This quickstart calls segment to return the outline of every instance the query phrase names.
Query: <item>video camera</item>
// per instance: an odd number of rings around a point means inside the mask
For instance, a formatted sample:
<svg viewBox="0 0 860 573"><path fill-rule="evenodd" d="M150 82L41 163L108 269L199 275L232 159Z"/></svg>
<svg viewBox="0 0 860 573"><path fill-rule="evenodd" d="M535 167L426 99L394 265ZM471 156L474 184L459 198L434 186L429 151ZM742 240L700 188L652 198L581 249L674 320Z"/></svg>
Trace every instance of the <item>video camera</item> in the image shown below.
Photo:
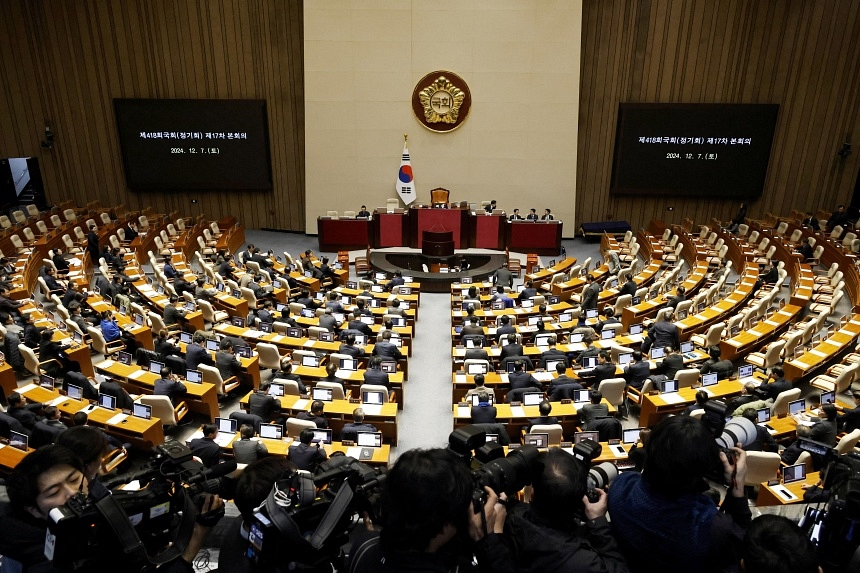
<svg viewBox="0 0 860 573"><path fill-rule="evenodd" d="M812 503L818 502L818 506L809 505L799 524L817 548L820 564L825 573L857 570L860 565L860 456L853 453L838 456L829 446L808 440L802 440L800 445L802 449L821 455L830 460L823 473L822 489L815 488L807 489L804 495L804 501ZM826 503L825 507L821 509L820 503ZM822 453L822 447L828 451Z"/></svg>
<svg viewBox="0 0 860 573"><path fill-rule="evenodd" d="M246 554L258 570L307 570L331 571L333 567L340 570L343 555L341 549L348 541L350 532L365 511L375 522L378 506L380 485L384 482L386 476L383 469L375 469L348 456L335 456L320 466L316 475L301 471L288 473L276 482L265 502L255 510L249 533L249 543Z"/></svg>
<svg viewBox="0 0 860 573"><path fill-rule="evenodd" d="M236 470L236 462L224 463L210 469L193 460L191 450L182 444L155 447L156 457L139 471L92 484L89 495L78 494L63 505L49 512L49 532L46 542L46 553L57 570L72 571L104 567L107 563L122 563L127 570L139 570L150 565L166 563L180 556L191 538L196 517L206 493L217 494L228 499L233 495L221 477ZM137 488L112 489L137 481Z"/></svg>

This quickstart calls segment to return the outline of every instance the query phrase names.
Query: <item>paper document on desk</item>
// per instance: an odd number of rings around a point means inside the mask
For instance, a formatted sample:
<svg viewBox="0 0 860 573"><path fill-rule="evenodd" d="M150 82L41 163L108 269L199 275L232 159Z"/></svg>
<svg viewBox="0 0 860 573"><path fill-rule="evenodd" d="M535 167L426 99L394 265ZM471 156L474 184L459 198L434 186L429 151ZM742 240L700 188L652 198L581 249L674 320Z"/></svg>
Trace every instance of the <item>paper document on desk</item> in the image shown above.
<svg viewBox="0 0 860 573"><path fill-rule="evenodd" d="M770 488L777 496L785 501L793 501L799 498L783 486L774 486Z"/></svg>
<svg viewBox="0 0 860 573"><path fill-rule="evenodd" d="M524 408L520 406L512 406L511 409L511 413L512 417L525 417L525 415Z"/></svg>
<svg viewBox="0 0 860 573"><path fill-rule="evenodd" d="M363 404L362 407L365 413L365 415L376 416L380 415L382 409L382 405Z"/></svg>
<svg viewBox="0 0 860 573"><path fill-rule="evenodd" d="M214 441L221 447L225 447L231 443L235 437L235 434L223 433L219 433L216 437Z"/></svg>
<svg viewBox="0 0 860 573"><path fill-rule="evenodd" d="M56 406L64 402L68 399L66 396L60 396L48 402L47 405L52 406Z"/></svg>
<svg viewBox="0 0 860 573"><path fill-rule="evenodd" d="M143 376L146 371L140 369L128 375L128 378L134 379L138 379L142 376Z"/></svg>
<svg viewBox="0 0 860 573"><path fill-rule="evenodd" d="M22 394L30 391L38 387L38 385L34 384L31 383L17 389L16 391L20 394Z"/></svg>
<svg viewBox="0 0 860 573"><path fill-rule="evenodd" d="M251 337L253 338L257 338L265 334L263 331L257 330L246 330L243 334L243 336Z"/></svg>
<svg viewBox="0 0 860 573"><path fill-rule="evenodd" d="M455 382L458 383L463 383L467 382L467 378L465 374L455 374Z"/></svg>
<svg viewBox="0 0 860 573"><path fill-rule="evenodd" d="M309 339L303 343L303 347L313 347L316 342L316 340Z"/></svg>
<svg viewBox="0 0 860 573"><path fill-rule="evenodd" d="M554 378L552 374L548 372L535 372L533 375L535 379L541 382L551 382Z"/></svg>
<svg viewBox="0 0 860 573"><path fill-rule="evenodd" d="M348 447L346 451L346 456L351 457L357 460L360 458L362 447L354 446L356 447Z"/></svg>
<svg viewBox="0 0 860 573"><path fill-rule="evenodd" d="M462 418L471 418L471 410L470 406L457 406L457 417Z"/></svg>
<svg viewBox="0 0 860 573"><path fill-rule="evenodd" d="M128 418L128 415L123 413L119 413L107 420L106 424L110 425L122 423L123 421L124 420Z"/></svg>
<svg viewBox="0 0 860 573"><path fill-rule="evenodd" d="M95 365L97 366L95 367L107 369L113 366L114 362L113 360L107 359Z"/></svg>
<svg viewBox="0 0 860 573"><path fill-rule="evenodd" d="M668 404L682 404L688 401L678 394L679 393L668 393L660 394L660 397Z"/></svg>
<svg viewBox="0 0 860 573"><path fill-rule="evenodd" d="M302 410L306 409L310 401L306 399L299 399L293 404L292 409Z"/></svg>

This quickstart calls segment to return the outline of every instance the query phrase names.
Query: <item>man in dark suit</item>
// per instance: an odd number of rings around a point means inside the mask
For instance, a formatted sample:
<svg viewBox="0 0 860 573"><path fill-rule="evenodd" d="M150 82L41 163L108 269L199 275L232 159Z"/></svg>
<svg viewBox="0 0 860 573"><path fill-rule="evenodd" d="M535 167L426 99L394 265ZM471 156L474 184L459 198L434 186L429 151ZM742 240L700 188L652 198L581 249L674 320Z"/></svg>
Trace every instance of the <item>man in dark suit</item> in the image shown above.
<svg viewBox="0 0 860 573"><path fill-rule="evenodd" d="M307 308L311 309L315 309L320 306L310 295L310 291L307 289L302 289L301 293L299 297L296 301L297 303L301 304Z"/></svg>
<svg viewBox="0 0 860 573"><path fill-rule="evenodd" d="M496 270L493 276L493 282L497 285L506 287L511 288L513 284L513 279L514 277L512 273L508 268L507 265L505 265Z"/></svg>
<svg viewBox="0 0 860 573"><path fill-rule="evenodd" d="M837 411L841 413L837 416L837 426L844 432L849 433L858 428L860 428L860 391L852 391L852 396L855 406L853 409L848 409L838 405L836 406Z"/></svg>
<svg viewBox="0 0 860 573"><path fill-rule="evenodd" d="M359 332L367 337L371 337L373 334L373 332L369 325L361 321L358 314L350 314L348 318L347 330L353 330Z"/></svg>
<svg viewBox="0 0 860 573"><path fill-rule="evenodd" d="M528 215L526 216L526 220L530 220L535 221L539 220L539 216L537 214L535 209L531 208Z"/></svg>
<svg viewBox="0 0 860 573"><path fill-rule="evenodd" d="M269 381L261 382L258 390L253 391L250 396L248 401L250 414L258 416L267 422L273 420L275 415L279 410L281 405L279 400L275 397L268 394L271 385Z"/></svg>
<svg viewBox="0 0 860 573"><path fill-rule="evenodd" d="M356 307L353 311L353 313L357 319L362 316L367 316L372 317L373 313L370 309L366 307L367 304L364 299L358 298L355 302Z"/></svg>
<svg viewBox="0 0 860 573"><path fill-rule="evenodd" d="M163 366L161 373L161 378L155 381L153 394L168 396L174 405L187 393L187 387L181 382L172 373L169 367Z"/></svg>
<svg viewBox="0 0 860 573"><path fill-rule="evenodd" d="M724 380L729 379L734 371L734 367L732 362L728 360L721 360L721 350L719 346L715 345L709 348L709 359L703 363L699 370L702 375L714 372L718 374L718 380Z"/></svg>
<svg viewBox="0 0 860 573"><path fill-rule="evenodd" d="M338 353L343 354L357 358L361 358L365 354L363 349L356 345L355 340L355 336L352 334L348 334L344 342L340 345Z"/></svg>
<svg viewBox="0 0 860 573"><path fill-rule="evenodd" d="M804 262L812 258L814 253L814 249L812 245L812 238L807 238L800 248L799 251L801 255Z"/></svg>
<svg viewBox="0 0 860 573"><path fill-rule="evenodd" d="M375 356L370 359L367 368L364 373L364 383L385 386L390 392L391 386L390 388L389 374L381 370L382 357Z"/></svg>
<svg viewBox="0 0 860 573"><path fill-rule="evenodd" d="M241 362L236 357L234 351L234 347L231 340L223 339L220 344L220 350L216 353L215 360L216 366L223 380L236 376L241 372L242 366Z"/></svg>
<svg viewBox="0 0 860 573"><path fill-rule="evenodd" d="M622 324L620 319L614 316L614 308L610 306L607 306L601 311L605 318L594 325L594 330L598 333L603 331L604 328L609 327L616 329L616 334L619 332Z"/></svg>
<svg viewBox="0 0 860 573"><path fill-rule="evenodd" d="M99 240L96 226L91 224L87 237L87 251L89 252L91 261L93 265L97 265L100 257Z"/></svg>
<svg viewBox="0 0 860 573"><path fill-rule="evenodd" d="M68 385L70 384L80 387L82 390L82 397L86 400L97 400L98 398L99 390L90 379L80 372L70 371L72 372L66 372L63 378L63 390L68 393Z"/></svg>
<svg viewBox="0 0 860 573"><path fill-rule="evenodd" d="M8 398L8 408L6 413L21 423L27 430L32 431L38 421L43 418L35 413L41 409L43 405L39 403L27 404L26 398L17 392L12 392Z"/></svg>
<svg viewBox="0 0 860 573"><path fill-rule="evenodd" d="M533 387L538 389L542 388L540 382L529 373L525 371L522 361L517 360L514 367L514 371L508 375L509 382L511 391L521 388Z"/></svg>
<svg viewBox="0 0 860 573"><path fill-rule="evenodd" d="M578 375L585 387L592 387L597 388L601 381L616 377L616 366L611 360L611 355L609 350L603 349L598 352L597 358L598 365L590 371L580 371Z"/></svg>
<svg viewBox="0 0 860 573"><path fill-rule="evenodd" d="M686 301L686 290L683 285L679 285L676 289L675 295L671 296L668 301L667 306L674 310L680 302Z"/></svg>
<svg viewBox="0 0 860 573"><path fill-rule="evenodd" d="M382 340L378 340L374 347L372 354L376 356L392 358L396 360L403 358L403 355L398 347L391 343L391 331L385 330L380 335Z"/></svg>
<svg viewBox="0 0 860 573"><path fill-rule="evenodd" d="M262 303L262 307L257 312L257 316L261 323L266 323L273 324L275 320L274 306L271 300L267 300Z"/></svg>
<svg viewBox="0 0 860 573"><path fill-rule="evenodd" d="M471 411L471 422L475 424L484 423L496 423L496 417L497 411L496 407L490 404L489 399L489 394L485 393L480 393L478 399L480 403L476 406L472 406Z"/></svg>
<svg viewBox="0 0 860 573"><path fill-rule="evenodd" d="M655 373L664 375L668 379L673 379L678 370L684 369L684 363L683 356L680 352L679 347L671 346L666 346L666 355L662 361L656 366Z"/></svg>
<svg viewBox="0 0 860 573"><path fill-rule="evenodd" d="M725 417L727 418L732 417L736 411L741 412L745 405L755 401L759 401L760 397L755 394L756 385L753 381L748 381L743 386L740 395L728 401L725 412Z"/></svg>
<svg viewBox="0 0 860 573"><path fill-rule="evenodd" d="M532 297L537 296L537 290L531 280L526 281L524 289L520 292L517 298L520 303L525 300L528 300Z"/></svg>
<svg viewBox="0 0 860 573"><path fill-rule="evenodd" d="M620 296L628 294L634 296L638 286L632 277L632 273L627 273L627 281L620 287L618 295Z"/></svg>
<svg viewBox="0 0 860 573"><path fill-rule="evenodd" d="M527 432L530 432L533 426L538 425L550 425L559 423L557 417L550 415L552 408L552 404L548 401L545 400L540 403L539 407L540 417L530 419L528 423Z"/></svg>
<svg viewBox="0 0 860 573"><path fill-rule="evenodd" d="M573 379L566 375L566 367L564 363L560 363L556 365L556 371L558 375L549 385L547 391L551 401L557 401L564 399L571 398L574 390L584 389L577 379Z"/></svg>
<svg viewBox="0 0 860 573"><path fill-rule="evenodd" d="M219 463L221 458L221 447L214 441L218 434L218 429L216 425L211 423L207 423L202 425L202 437L191 440L189 446L193 454L200 459L203 464L208 468L213 467Z"/></svg>
<svg viewBox="0 0 860 573"><path fill-rule="evenodd" d="M240 439L233 442L232 447L236 462L238 463L249 464L254 462L268 454L268 450L264 443L253 439L254 435L254 428L249 425L242 425L240 428Z"/></svg>
<svg viewBox="0 0 860 573"><path fill-rule="evenodd" d="M500 319L500 324L496 331L496 341L501 342L503 336L516 333L516 329L510 322L510 317L504 314Z"/></svg>
<svg viewBox="0 0 860 573"><path fill-rule="evenodd" d="M210 353L203 346L206 339L201 333L196 333L193 338L193 343L186 346L186 355L185 357L188 369L196 370L200 364L205 364L213 367L215 363Z"/></svg>
<svg viewBox="0 0 860 573"><path fill-rule="evenodd" d="M591 274L585 274L586 282L586 286L581 295L581 302L580 304L583 311L594 309L597 309L598 299L601 289L600 285L595 280Z"/></svg>
<svg viewBox="0 0 860 573"><path fill-rule="evenodd" d="M524 351L522 344L517 343L517 337L515 333L509 333L507 337L508 344L502 346L499 357L500 361L512 356L522 356Z"/></svg>
<svg viewBox="0 0 860 573"><path fill-rule="evenodd" d="M596 418L605 417L609 415L608 406L601 403L603 398L602 393L597 390L593 390L589 393L590 403L579 409L577 413L579 417L581 426L585 427L590 422Z"/></svg>
<svg viewBox="0 0 860 573"><path fill-rule="evenodd" d="M259 248L255 248L253 253L250 257L246 258L246 262L249 261L257 263L262 270L265 270L273 266L272 262L270 261L268 257L262 254Z"/></svg>
<svg viewBox="0 0 860 573"><path fill-rule="evenodd" d="M765 399L776 400L777 396L781 393L792 389L792 382L785 379L783 367L775 366L770 369L768 383L762 385L757 389L757 393Z"/></svg>
<svg viewBox="0 0 860 573"><path fill-rule="evenodd" d="M401 286L405 284L405 281L402 276L402 271L396 270L393 278L386 284L385 289L389 292L391 292L393 288L397 286Z"/></svg>
<svg viewBox="0 0 860 573"><path fill-rule="evenodd" d="M632 363L628 364L624 369L624 375L627 385L632 386L638 390L641 390L645 381L650 376L650 366L648 362L643 360L643 356L641 351L637 350L632 353Z"/></svg>
<svg viewBox="0 0 860 573"><path fill-rule="evenodd" d="M364 423L364 418L365 414L362 408L358 407L353 412L353 422L344 424L340 436L340 440L348 439L355 440L356 438L356 434L360 432L377 432L377 428L372 425Z"/></svg>
<svg viewBox="0 0 860 573"><path fill-rule="evenodd" d="M299 436L299 442L290 446L288 450L288 457L300 470L313 471L317 465L327 459L327 454L321 447L320 443L313 445L311 443L313 439L313 430L307 428L302 430Z"/></svg>
<svg viewBox="0 0 860 573"><path fill-rule="evenodd" d="M484 360L489 360L489 355L487 351L481 346L477 346L473 348L468 348L465 352L464 358L467 360L475 359Z"/></svg>
<svg viewBox="0 0 860 573"><path fill-rule="evenodd" d="M311 405L310 412L304 411L300 412L295 418L302 420L310 421L314 422L319 429L324 429L329 427L326 419L324 416L324 402L318 400L314 400Z"/></svg>
<svg viewBox="0 0 860 573"><path fill-rule="evenodd" d="M125 389L115 380L111 378L107 378L99 384L98 393L100 393L112 396L116 398L116 407L123 410L133 410L133 400Z"/></svg>
<svg viewBox="0 0 860 573"><path fill-rule="evenodd" d="M542 352L540 356L540 367L546 370L548 361L552 361L563 360L564 364L568 366L568 361L566 353L556 348L556 336L552 336L547 339L548 343L548 349Z"/></svg>

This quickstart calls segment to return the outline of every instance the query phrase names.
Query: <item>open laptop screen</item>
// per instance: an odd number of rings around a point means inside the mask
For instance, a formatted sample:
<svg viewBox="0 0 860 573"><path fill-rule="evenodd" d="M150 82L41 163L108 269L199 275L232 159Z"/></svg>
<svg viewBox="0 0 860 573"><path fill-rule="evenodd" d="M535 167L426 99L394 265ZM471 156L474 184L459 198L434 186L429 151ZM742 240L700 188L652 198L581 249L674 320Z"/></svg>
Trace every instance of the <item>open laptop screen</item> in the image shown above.
<svg viewBox="0 0 860 573"><path fill-rule="evenodd" d="M69 384L67 387L67 397L79 400L82 399L83 392L82 391L82 387L77 386Z"/></svg>
<svg viewBox="0 0 860 573"><path fill-rule="evenodd" d="M237 430L238 421L234 419L228 418L223 418L217 417L215 422L219 432L220 433L234 434Z"/></svg>
<svg viewBox="0 0 860 573"><path fill-rule="evenodd" d="M283 433L283 426L276 424L262 423L264 424L260 424L260 438L277 439L282 439Z"/></svg>
<svg viewBox="0 0 860 573"><path fill-rule="evenodd" d="M383 393L380 391L363 391L362 394L362 403L370 405L382 405L384 400Z"/></svg>
<svg viewBox="0 0 860 573"><path fill-rule="evenodd" d="M99 394L99 405L104 408L112 410L116 408L116 399L113 395Z"/></svg>
<svg viewBox="0 0 860 573"><path fill-rule="evenodd" d="M357 446L362 447L382 447L382 432L358 432L356 442Z"/></svg>
<svg viewBox="0 0 860 573"><path fill-rule="evenodd" d="M582 432L576 432L574 435L574 443L577 444L585 440L591 440L595 442L595 443L599 443L599 432L593 431L586 431Z"/></svg>
<svg viewBox="0 0 860 573"><path fill-rule="evenodd" d="M623 430L622 442L625 444L635 444L639 438L641 430L645 428L638 427L640 428L630 428Z"/></svg>
<svg viewBox="0 0 860 573"><path fill-rule="evenodd" d="M718 373L709 373L702 376L702 382L703 386L710 386L714 385L718 383Z"/></svg>
<svg viewBox="0 0 860 573"><path fill-rule="evenodd" d="M544 448L548 447L548 441L549 435L546 433L529 433L524 436L524 442L528 445L532 445L538 448Z"/></svg>
<svg viewBox="0 0 860 573"><path fill-rule="evenodd" d="M332 429L313 429L313 435L312 442L316 442L326 444L332 444Z"/></svg>
<svg viewBox="0 0 860 573"><path fill-rule="evenodd" d="M672 393L678 391L678 380L667 380L662 383L662 393Z"/></svg>
<svg viewBox="0 0 860 573"><path fill-rule="evenodd" d="M543 400L544 396L542 392L530 392L522 394L523 404L525 406L535 406L540 404Z"/></svg>
<svg viewBox="0 0 860 573"><path fill-rule="evenodd" d="M754 369L753 365L743 365L738 368L738 378L745 378L753 376L753 369Z"/></svg>
<svg viewBox="0 0 860 573"><path fill-rule="evenodd" d="M783 483L786 484L802 481L806 479L806 469L805 464L797 464L795 465L787 466L782 468Z"/></svg>
<svg viewBox="0 0 860 573"><path fill-rule="evenodd" d="M146 404L134 403L132 411L132 415L136 417L148 420L151 419L151 406Z"/></svg>
<svg viewBox="0 0 860 573"><path fill-rule="evenodd" d="M132 361L132 356L129 352L121 351L117 355L117 361L122 364L130 366Z"/></svg>

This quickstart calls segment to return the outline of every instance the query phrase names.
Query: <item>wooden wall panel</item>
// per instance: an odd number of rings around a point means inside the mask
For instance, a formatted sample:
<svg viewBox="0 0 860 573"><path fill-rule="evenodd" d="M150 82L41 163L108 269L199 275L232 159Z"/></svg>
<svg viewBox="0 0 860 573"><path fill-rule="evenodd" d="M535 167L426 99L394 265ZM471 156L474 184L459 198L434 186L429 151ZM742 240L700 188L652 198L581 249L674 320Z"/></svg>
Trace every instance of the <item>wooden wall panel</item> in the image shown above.
<svg viewBox="0 0 860 573"><path fill-rule="evenodd" d="M97 198L104 204L126 203L132 210L149 206L160 212L203 213L212 220L231 214L248 227L304 230L304 128L302 0L52 0L7 0L0 27L0 157L39 156L49 202L71 199L82 205ZM271 192L245 193L218 192L134 193L126 189L112 103L115 98L243 98L267 100L271 157L274 187ZM38 146L48 119L57 139L53 152Z"/></svg>
<svg viewBox="0 0 860 573"><path fill-rule="evenodd" d="M737 210L737 202L712 199L651 197L647 198L618 197L609 195L618 106L619 102L775 103L781 104L764 194L749 210L754 218L768 211L785 215L792 209L832 209L839 202L849 203L860 166L857 137L860 132L860 50L856 50L860 32L860 3L850 0L812 0L801 2L746 0L587 0L584 5L579 147L577 178L577 222L626 218L634 227L644 226L652 217L679 223L686 215L701 223L713 216L728 219ZM835 155L848 135L856 150L844 161Z"/></svg>

